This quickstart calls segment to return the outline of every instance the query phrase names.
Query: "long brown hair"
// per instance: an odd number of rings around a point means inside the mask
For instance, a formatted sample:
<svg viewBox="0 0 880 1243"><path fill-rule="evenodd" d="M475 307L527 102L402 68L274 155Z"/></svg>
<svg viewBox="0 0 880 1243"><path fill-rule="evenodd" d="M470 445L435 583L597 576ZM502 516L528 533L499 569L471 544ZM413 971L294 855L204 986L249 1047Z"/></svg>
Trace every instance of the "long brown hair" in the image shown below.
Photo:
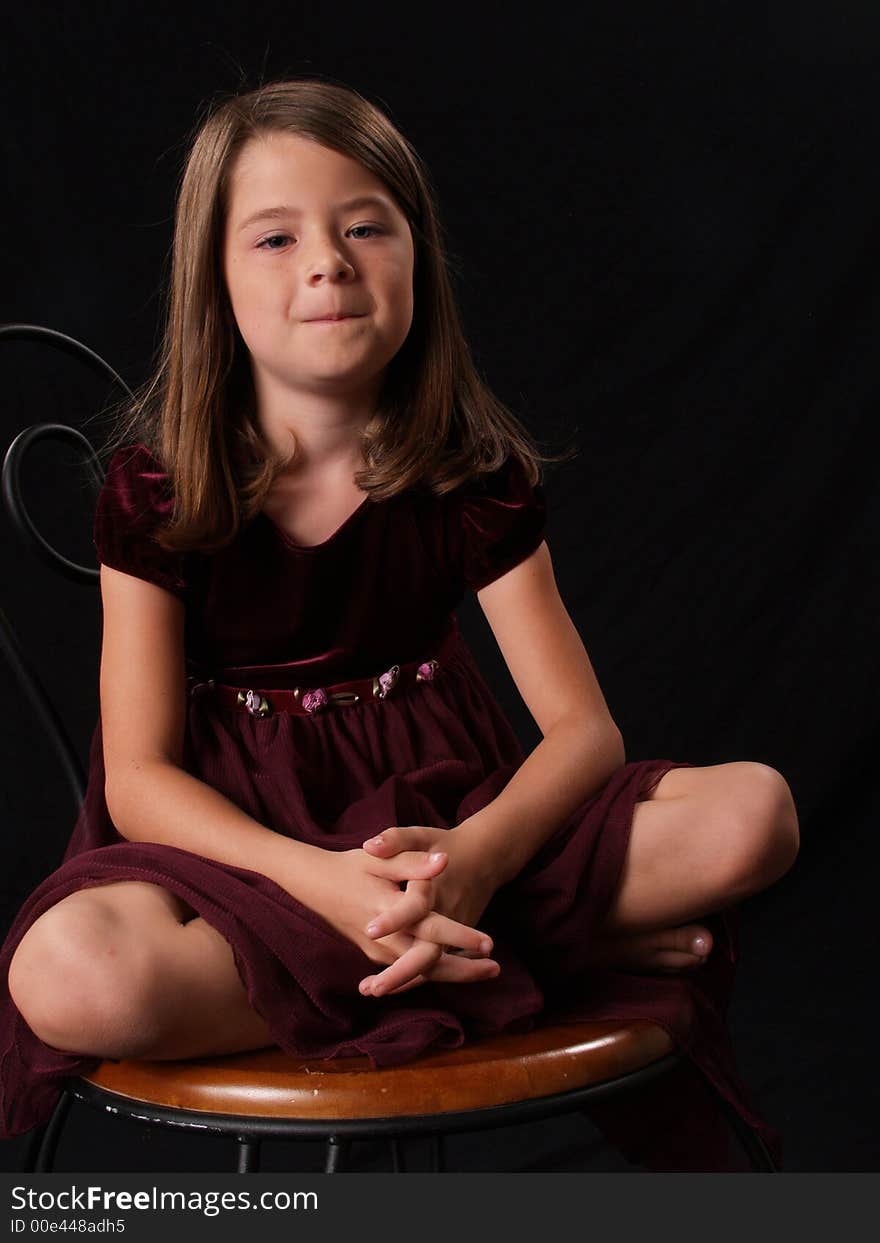
<svg viewBox="0 0 880 1243"><path fill-rule="evenodd" d="M318 78L300 77L268 82L249 92L224 96L195 127L177 197L163 339L153 375L116 414L106 453L136 441L146 444L168 473L174 496L173 514L156 539L167 549L215 551L232 541L241 525L257 515L275 478L296 457L275 455L260 431L246 347L235 322L222 272L222 247L234 162L247 141L277 130L304 136L356 160L384 183L409 222L414 242L414 316L407 339L387 367L375 414L363 433L362 450L367 466L355 476L356 484L380 501L421 483L440 496L479 474L497 469L511 453L520 458L533 485L541 481L541 464L572 455L542 455L529 433L483 382L470 356L451 284L436 200L427 171L416 152L385 113L352 88Z"/></svg>

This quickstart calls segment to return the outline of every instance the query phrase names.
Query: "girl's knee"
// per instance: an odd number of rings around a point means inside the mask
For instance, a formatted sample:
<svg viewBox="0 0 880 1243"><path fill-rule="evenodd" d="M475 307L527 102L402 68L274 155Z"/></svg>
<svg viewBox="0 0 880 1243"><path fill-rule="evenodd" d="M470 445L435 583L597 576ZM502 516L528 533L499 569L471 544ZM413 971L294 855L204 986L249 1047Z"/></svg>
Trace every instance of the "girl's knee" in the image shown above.
<svg viewBox="0 0 880 1243"><path fill-rule="evenodd" d="M140 1041L152 1035L159 981L147 954L132 956L126 952L127 941L113 912L102 902L76 894L77 902L64 900L43 914L26 932L11 959L8 980L10 996L34 1034L56 1048L85 1053L102 1050L106 1056L123 1041Z"/></svg>
<svg viewBox="0 0 880 1243"><path fill-rule="evenodd" d="M798 815L792 792L785 778L775 769L760 762L744 762L736 766L741 770L735 807L735 816L739 849L739 882L751 887L750 891L755 891L781 878L792 866L798 853L800 840Z"/></svg>

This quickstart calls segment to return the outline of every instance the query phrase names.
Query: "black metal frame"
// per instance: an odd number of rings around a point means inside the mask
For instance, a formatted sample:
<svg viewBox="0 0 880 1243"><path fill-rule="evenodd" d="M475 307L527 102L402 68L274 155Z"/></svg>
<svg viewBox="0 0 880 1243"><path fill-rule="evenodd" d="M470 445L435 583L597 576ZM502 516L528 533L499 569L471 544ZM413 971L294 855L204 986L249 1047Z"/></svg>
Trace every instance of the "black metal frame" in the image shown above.
<svg viewBox="0 0 880 1243"><path fill-rule="evenodd" d="M104 472L91 444L80 431L64 423L43 423L26 428L14 438L5 455L2 468L2 498L12 525L24 545L32 550L44 564L74 582L92 585L99 583L100 571L94 567L80 565L66 558L44 539L30 517L22 497L21 470L26 455L37 442L48 440L70 441L83 451L96 493L104 482ZM78 811L84 799L86 778L77 753L64 724L35 667L20 644L11 623L0 608L0 647L56 751ZM76 339L43 326L20 323L0 324L0 340L34 340L43 342L74 356L117 384L131 398L131 390L105 360Z"/></svg>
<svg viewBox="0 0 880 1243"><path fill-rule="evenodd" d="M633 1090L676 1066L684 1055L678 1050L645 1067L601 1084L511 1104L459 1112L389 1118L343 1119L286 1119L240 1116L161 1106L121 1096L80 1079L68 1079L48 1122L30 1131L21 1166L22 1173L52 1171L58 1143L74 1097L95 1109L148 1125L199 1130L236 1139L239 1173L259 1171L261 1144L267 1140L323 1139L326 1144L325 1173L341 1172L346 1166L355 1140L388 1139L394 1172L406 1172L404 1140L414 1137L428 1137L432 1171L444 1170L443 1138L450 1133L503 1127L584 1109L588 1102L622 1091ZM27 428L15 438L6 453L2 469L2 491L5 507L20 538L48 565L74 581L93 585L100 580L99 570L69 561L45 540L31 520L22 499L20 483L21 462L35 442L47 439L68 439L83 450L97 490L105 475L89 441L77 429L62 423L44 423ZM55 747L79 810L84 798L86 781L79 759L61 719L36 670L19 643L10 623L0 608L0 646ZM132 392L108 363L76 339L35 324L0 324L0 338L40 339L77 357L110 378L130 396ZM706 1079L755 1171L778 1172L765 1144Z"/></svg>

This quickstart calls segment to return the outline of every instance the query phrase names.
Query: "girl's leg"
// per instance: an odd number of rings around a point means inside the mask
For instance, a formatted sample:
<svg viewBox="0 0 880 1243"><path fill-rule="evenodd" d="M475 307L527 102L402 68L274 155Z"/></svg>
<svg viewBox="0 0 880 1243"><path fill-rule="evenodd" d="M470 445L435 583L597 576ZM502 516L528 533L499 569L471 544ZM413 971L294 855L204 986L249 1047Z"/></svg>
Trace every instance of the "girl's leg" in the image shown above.
<svg viewBox="0 0 880 1243"><path fill-rule="evenodd" d="M711 935L697 920L732 905L772 884L792 866L799 846L798 818L790 788L780 773L765 764L743 761L703 767L673 769L663 776L650 796L635 806L629 845L618 890L590 954L596 965L682 968L703 960L691 951L694 939L701 935L711 949Z"/></svg>
<svg viewBox="0 0 880 1243"><path fill-rule="evenodd" d="M159 885L124 880L81 890L58 902L33 923L20 942L9 967L9 988L12 999L35 1034L52 1046L65 1051L101 1057L162 1059L217 1055L275 1045L267 1024L250 1006L228 942L184 902Z"/></svg>

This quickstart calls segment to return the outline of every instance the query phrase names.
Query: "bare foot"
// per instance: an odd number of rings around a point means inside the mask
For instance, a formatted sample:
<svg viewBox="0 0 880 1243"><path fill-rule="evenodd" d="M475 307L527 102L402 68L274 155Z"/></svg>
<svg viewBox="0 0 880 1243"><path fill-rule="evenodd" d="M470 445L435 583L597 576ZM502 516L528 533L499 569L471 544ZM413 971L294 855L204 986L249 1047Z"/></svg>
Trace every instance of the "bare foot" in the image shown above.
<svg viewBox="0 0 880 1243"><path fill-rule="evenodd" d="M698 924L687 925L611 937L594 938L588 954L589 964L599 967L653 973L682 972L704 964L712 948L712 938L708 928Z"/></svg>

